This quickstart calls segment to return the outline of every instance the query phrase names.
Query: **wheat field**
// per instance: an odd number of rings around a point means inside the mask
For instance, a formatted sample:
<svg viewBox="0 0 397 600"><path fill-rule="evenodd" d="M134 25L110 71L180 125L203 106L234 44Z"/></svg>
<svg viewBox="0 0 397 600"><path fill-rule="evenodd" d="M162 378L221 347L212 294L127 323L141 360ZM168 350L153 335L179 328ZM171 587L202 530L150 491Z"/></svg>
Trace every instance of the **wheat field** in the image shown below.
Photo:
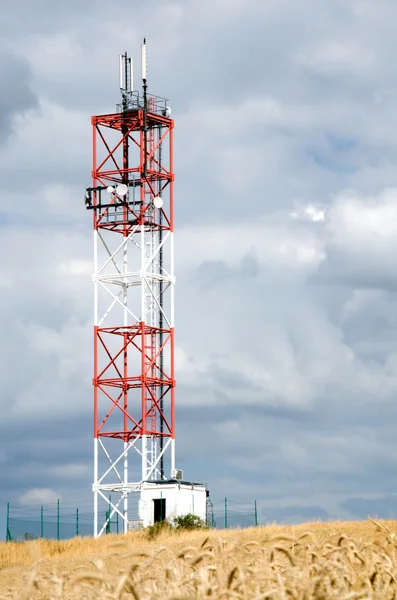
<svg viewBox="0 0 397 600"><path fill-rule="evenodd" d="M297 526L269 526L240 530L163 533L154 540L149 540L144 532L135 532L125 536L106 536L99 539L79 538L63 542L40 540L22 543L0 543L0 599L10 598L50 600L54 599L161 600L173 599L310 600L397 599L397 521L368 521L355 523L315 523Z"/></svg>

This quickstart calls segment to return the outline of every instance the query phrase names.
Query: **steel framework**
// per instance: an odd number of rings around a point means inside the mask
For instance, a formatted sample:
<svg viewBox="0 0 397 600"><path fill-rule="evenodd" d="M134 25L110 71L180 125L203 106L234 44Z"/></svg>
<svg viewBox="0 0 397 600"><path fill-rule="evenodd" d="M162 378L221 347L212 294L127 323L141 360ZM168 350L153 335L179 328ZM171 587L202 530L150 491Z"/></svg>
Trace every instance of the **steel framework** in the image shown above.
<svg viewBox="0 0 397 600"><path fill-rule="evenodd" d="M143 80L143 94L132 91L128 68L130 61L125 54L122 58L126 73L121 79L122 102L115 113L92 117L93 139L93 154L92 187L86 189L86 206L93 211L94 247L94 481L94 536L100 536L115 513L123 520L125 533L129 527L129 495L140 490L143 482L168 479L175 468L174 410L174 318L173 161L173 123L165 99L147 94L145 69ZM107 509L103 524L100 517L103 503ZM134 455L138 460L129 460Z"/></svg>

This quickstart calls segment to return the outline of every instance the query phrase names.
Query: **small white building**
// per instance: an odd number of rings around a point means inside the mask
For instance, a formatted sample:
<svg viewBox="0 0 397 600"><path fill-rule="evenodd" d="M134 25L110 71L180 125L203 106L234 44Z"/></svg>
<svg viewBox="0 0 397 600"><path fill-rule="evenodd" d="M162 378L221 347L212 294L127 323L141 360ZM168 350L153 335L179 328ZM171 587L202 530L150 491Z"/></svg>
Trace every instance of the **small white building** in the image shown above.
<svg viewBox="0 0 397 600"><path fill-rule="evenodd" d="M166 481L144 482L141 487L141 491L139 505L139 519L144 527L152 525L156 522L166 519L172 521L174 517L183 516L190 513L199 517L206 523L206 515L207 493L206 486L202 484L173 480Z"/></svg>

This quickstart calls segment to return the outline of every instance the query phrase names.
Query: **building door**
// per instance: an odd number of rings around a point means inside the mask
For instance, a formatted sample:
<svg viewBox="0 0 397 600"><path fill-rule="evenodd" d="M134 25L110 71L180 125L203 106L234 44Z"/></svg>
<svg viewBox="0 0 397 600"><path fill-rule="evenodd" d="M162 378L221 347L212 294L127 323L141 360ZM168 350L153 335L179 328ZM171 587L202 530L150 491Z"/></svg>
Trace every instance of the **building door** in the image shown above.
<svg viewBox="0 0 397 600"><path fill-rule="evenodd" d="M166 500L164 499L155 499L153 500L154 504L154 523L155 523L163 521L166 517Z"/></svg>

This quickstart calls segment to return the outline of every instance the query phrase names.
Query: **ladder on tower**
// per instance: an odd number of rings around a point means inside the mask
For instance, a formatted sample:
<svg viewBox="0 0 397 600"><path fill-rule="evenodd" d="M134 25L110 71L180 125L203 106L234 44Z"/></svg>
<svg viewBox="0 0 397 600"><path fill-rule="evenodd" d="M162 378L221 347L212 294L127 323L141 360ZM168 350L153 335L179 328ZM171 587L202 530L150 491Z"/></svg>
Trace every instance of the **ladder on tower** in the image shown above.
<svg viewBox="0 0 397 600"><path fill-rule="evenodd" d="M152 228L148 228L145 235L145 253L147 264L145 290L145 324L153 328L158 326L159 319L158 308L156 303L158 282L156 278L155 244L155 233ZM145 334L144 347L145 358L144 359L146 376L153 380L157 377L156 368L157 335L153 329ZM153 398L157 398L157 385L151 385L145 392L146 423L151 432L157 432L157 408ZM155 168L153 157L154 153L154 130L150 127L146 141L145 155L150 157L148 162L149 172ZM158 451L157 447L158 441L154 434L148 437L147 456L149 466L156 463ZM147 208L145 212L147 221L151 222L154 215L152 200L152 190L149 188L144 191L146 197L145 204ZM149 97L148 112L154 112L154 100ZM157 479L160 472L158 468L152 471L151 479Z"/></svg>
<svg viewBox="0 0 397 600"><path fill-rule="evenodd" d="M155 271L154 254L155 248L154 231L147 231L146 238L145 251L147 263L145 290L145 324L151 328L145 333L144 346L144 360L146 377L153 380L156 376L156 333L152 330L157 324L157 306L155 302L156 288ZM148 385L149 389L145 389L145 404L147 419L147 426L151 432L155 432L157 423L156 405L152 397L156 398L156 385ZM150 435L148 440L147 455L148 461L152 466L157 458L157 441L154 435ZM156 475L159 469L155 469L152 473L151 479L157 479Z"/></svg>

